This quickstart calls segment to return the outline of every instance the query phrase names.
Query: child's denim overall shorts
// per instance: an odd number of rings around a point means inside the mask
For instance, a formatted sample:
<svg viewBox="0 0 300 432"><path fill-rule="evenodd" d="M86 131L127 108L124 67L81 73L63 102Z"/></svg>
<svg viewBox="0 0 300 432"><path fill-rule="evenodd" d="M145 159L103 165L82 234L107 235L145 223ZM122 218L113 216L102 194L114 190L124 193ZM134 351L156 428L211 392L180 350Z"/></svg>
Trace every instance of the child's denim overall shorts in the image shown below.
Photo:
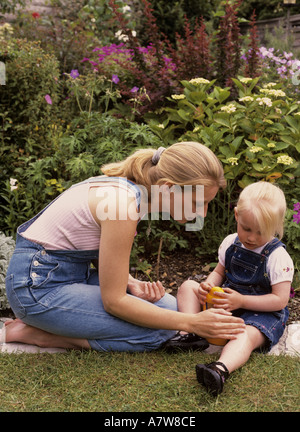
<svg viewBox="0 0 300 432"><path fill-rule="evenodd" d="M227 250L225 256L225 268L226 280L223 285L239 292L244 295L262 295L271 293L272 290L267 272L267 261L272 252L280 246L286 247L282 242L275 238L267 244L261 253L259 254L241 247L241 243L237 236L235 241ZM233 315L242 317L246 325L251 325L259 329L267 337L267 342L264 350L269 352L273 345L277 344L284 331L285 325L289 315L287 307L283 309L273 312L267 312L251 311L240 309L233 311Z"/></svg>
<svg viewBox="0 0 300 432"><path fill-rule="evenodd" d="M43 246L22 237L22 233L46 210L48 206L32 219L19 227L17 232L16 247L8 267L6 282L7 297L14 314L25 323L54 334L70 337L87 339L92 349L99 351L146 351L156 349L163 343L174 335L176 331L151 329L135 325L108 314L104 309L101 297L97 270L91 268L91 261L98 258L99 250L86 250L62 251L46 250ZM177 310L176 298L166 293L156 304L160 308ZM138 203L140 194L139 187L125 179L118 178L135 191ZM84 182L110 181L111 178L95 177Z"/></svg>

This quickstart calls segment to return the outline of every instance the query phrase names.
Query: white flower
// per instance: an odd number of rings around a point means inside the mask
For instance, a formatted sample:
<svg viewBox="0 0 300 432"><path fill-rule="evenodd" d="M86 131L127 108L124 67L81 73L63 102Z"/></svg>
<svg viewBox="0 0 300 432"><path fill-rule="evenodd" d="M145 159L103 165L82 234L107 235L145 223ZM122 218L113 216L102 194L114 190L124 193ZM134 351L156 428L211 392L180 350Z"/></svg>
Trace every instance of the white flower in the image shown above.
<svg viewBox="0 0 300 432"><path fill-rule="evenodd" d="M189 83L194 84L209 84L210 82L209 80L202 78L194 78L190 80Z"/></svg>
<svg viewBox="0 0 300 432"><path fill-rule="evenodd" d="M254 98L250 96L247 96L240 98L239 101L244 102L250 102L254 100Z"/></svg>
<svg viewBox="0 0 300 432"><path fill-rule="evenodd" d="M11 191L16 189L19 187L15 184L17 183L17 179L11 178L10 179L10 189Z"/></svg>
<svg viewBox="0 0 300 432"><path fill-rule="evenodd" d="M125 5L122 9L122 11L125 15L126 12L130 12L131 10L130 6L129 5Z"/></svg>
<svg viewBox="0 0 300 432"><path fill-rule="evenodd" d="M275 143L269 143L268 142L267 147L272 148L276 147L275 146Z"/></svg>
<svg viewBox="0 0 300 432"><path fill-rule="evenodd" d="M258 98L256 99L260 106L261 105L266 105L270 107L272 106L272 100L270 98L264 97L262 98Z"/></svg>
<svg viewBox="0 0 300 432"><path fill-rule="evenodd" d="M221 111L223 111L230 114L231 113L236 111L236 108L234 104L231 104L221 107Z"/></svg>
<svg viewBox="0 0 300 432"><path fill-rule="evenodd" d="M272 89L268 89L264 88L266 89L260 89L260 92L267 94L271 96L279 97L283 97L286 96L286 93L281 90Z"/></svg>

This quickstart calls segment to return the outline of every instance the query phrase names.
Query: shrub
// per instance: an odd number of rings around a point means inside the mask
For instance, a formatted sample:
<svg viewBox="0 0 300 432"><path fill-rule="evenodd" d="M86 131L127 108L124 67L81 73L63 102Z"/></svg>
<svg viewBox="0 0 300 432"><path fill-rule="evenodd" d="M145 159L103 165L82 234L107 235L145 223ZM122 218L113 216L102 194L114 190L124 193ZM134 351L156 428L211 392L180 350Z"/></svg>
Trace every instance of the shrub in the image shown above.
<svg viewBox="0 0 300 432"><path fill-rule="evenodd" d="M0 40L0 60L4 62L6 67L6 85L1 87L0 106L2 120L1 139L4 150L4 157L8 159L6 166L13 165L21 154L47 154L47 147L49 143L49 128L58 113L59 90L58 85L59 70L57 60L51 55L43 51L38 42L29 42L20 39Z"/></svg>
<svg viewBox="0 0 300 432"><path fill-rule="evenodd" d="M15 242L11 237L7 237L0 231L0 310L9 309L10 307L6 294L5 281L6 274L9 262L13 253L15 246Z"/></svg>
<svg viewBox="0 0 300 432"><path fill-rule="evenodd" d="M58 127L52 129L52 146L50 154L39 158L32 156L23 156L19 167L15 168L13 176L17 181L16 187L12 185L8 177L0 186L0 194L3 203L0 207L4 210L0 223L0 229L8 235L14 235L19 225L32 217L61 192L73 184L89 177L101 174L100 167L106 163L123 159L138 148L154 146L155 148L161 145L161 140L151 132L150 128L144 124L140 125L99 113L83 112L70 123L67 133Z"/></svg>
<svg viewBox="0 0 300 432"><path fill-rule="evenodd" d="M210 148L223 163L225 176L228 181L228 186L211 205L212 208L205 221L205 231L197 233L204 251L210 250L216 252L221 239L235 228L233 213L233 207L241 189L254 181L263 180L278 183L284 191L288 202L299 197L300 189L299 173L300 169L298 164L300 149L300 114L298 102L288 98L277 83L270 83L261 87L258 84L259 78L246 78L232 79L238 91L237 100L230 100L230 89L218 87L214 82L199 77L188 81L182 81L183 92L168 99L175 107L166 108L159 116L148 115L148 124L167 146L176 141L201 141Z"/></svg>

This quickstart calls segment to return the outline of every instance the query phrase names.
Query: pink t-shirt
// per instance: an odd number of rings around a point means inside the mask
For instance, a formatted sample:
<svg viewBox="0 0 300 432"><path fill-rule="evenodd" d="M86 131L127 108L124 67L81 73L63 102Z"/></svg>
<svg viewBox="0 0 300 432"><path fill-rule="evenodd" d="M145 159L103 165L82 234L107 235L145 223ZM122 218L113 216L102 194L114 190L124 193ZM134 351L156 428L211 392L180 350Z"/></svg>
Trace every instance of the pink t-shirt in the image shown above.
<svg viewBox="0 0 300 432"><path fill-rule="evenodd" d="M101 231L101 227L95 220L90 210L88 202L89 190L91 186L98 186L102 187L109 186L116 186L122 189L129 190L132 194L132 188L125 182L119 182L114 177L108 182L89 182L80 184L67 190L56 199L21 235L25 238L41 245L46 249L51 250L98 250L99 246Z"/></svg>

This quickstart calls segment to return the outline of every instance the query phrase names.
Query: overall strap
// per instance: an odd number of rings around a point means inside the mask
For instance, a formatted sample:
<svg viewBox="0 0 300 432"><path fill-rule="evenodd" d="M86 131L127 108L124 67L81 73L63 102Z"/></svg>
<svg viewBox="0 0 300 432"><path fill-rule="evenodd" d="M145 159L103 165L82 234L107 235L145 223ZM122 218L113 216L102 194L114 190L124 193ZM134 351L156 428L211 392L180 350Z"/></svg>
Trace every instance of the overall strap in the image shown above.
<svg viewBox="0 0 300 432"><path fill-rule="evenodd" d="M267 257L269 257L272 252L279 247L283 247L286 248L285 244L281 242L278 238L274 238L265 246L261 253L263 255Z"/></svg>

